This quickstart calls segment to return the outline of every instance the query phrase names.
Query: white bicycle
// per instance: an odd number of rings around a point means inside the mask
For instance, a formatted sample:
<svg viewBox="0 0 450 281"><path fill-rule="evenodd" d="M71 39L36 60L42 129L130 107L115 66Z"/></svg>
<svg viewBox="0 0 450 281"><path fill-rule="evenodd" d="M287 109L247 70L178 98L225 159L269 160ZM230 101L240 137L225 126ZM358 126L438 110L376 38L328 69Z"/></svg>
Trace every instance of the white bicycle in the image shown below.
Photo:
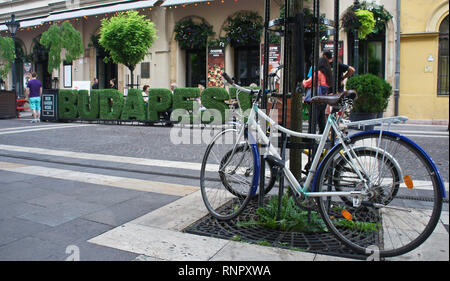
<svg viewBox="0 0 450 281"><path fill-rule="evenodd" d="M238 217L249 201L259 193L260 161L260 148L265 148L263 155L270 167L269 171L271 179L276 178L279 174L287 179L288 185L299 204L316 205L329 230L346 245L362 254L372 253L374 245L379 249L379 256L394 256L403 254L415 248L424 242L434 230L440 217L443 199L446 195L444 185L437 168L429 156L415 143L403 136L392 132L381 130L362 132L349 137L343 128L350 126L359 126L365 123L345 121L342 117L351 110L353 101L357 96L353 90L330 96L313 97L312 102L319 104L328 104L338 109L330 113L323 135L296 132L282 127L258 108L258 102L262 95L261 91L244 88L234 83L227 75L223 74L226 81L240 91L255 97L252 108L246 122L234 127L223 130L214 137L206 149L202 163L200 184L203 200L210 214L221 221ZM256 121L256 116L271 125L271 131L276 130L283 132L290 136L315 140L317 148L306 178L299 182L287 166L263 129ZM325 157L321 157L331 129L335 134L337 144L329 150ZM375 119L368 122L374 125L389 124L406 120L404 117Z"/></svg>

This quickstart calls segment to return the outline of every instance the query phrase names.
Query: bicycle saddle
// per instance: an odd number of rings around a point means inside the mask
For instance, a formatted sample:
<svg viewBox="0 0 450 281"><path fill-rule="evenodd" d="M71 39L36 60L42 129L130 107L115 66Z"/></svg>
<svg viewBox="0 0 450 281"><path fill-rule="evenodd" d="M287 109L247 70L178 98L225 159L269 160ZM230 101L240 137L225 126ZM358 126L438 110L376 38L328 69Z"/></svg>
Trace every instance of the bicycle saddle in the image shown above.
<svg viewBox="0 0 450 281"><path fill-rule="evenodd" d="M316 96L312 98L311 98L310 102L316 104L326 104L331 106L335 106L339 104L340 101L344 98L348 98L354 100L357 96L356 91L352 90L348 90L341 93L325 96Z"/></svg>

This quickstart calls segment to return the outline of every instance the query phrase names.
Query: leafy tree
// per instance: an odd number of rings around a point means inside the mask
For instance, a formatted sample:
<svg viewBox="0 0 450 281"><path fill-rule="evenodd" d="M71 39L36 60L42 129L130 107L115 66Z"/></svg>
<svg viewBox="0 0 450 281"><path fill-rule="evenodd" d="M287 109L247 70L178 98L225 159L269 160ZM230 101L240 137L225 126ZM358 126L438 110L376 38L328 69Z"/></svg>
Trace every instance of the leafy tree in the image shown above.
<svg viewBox="0 0 450 281"><path fill-rule="evenodd" d="M137 64L144 59L149 49L157 38L156 33L157 32L152 21L145 19L145 16L139 15L137 11L130 11L126 12L122 12L115 16L109 19L103 19L101 27L99 43L109 52L109 57L105 58L106 62L110 59L116 64L120 63L126 65L131 72L131 84L133 84L133 72Z"/></svg>
<svg viewBox="0 0 450 281"><path fill-rule="evenodd" d="M60 26L56 25L52 25L49 30L43 33L41 37L40 42L49 52L48 63L48 72L51 73L54 69L58 69L60 65L62 60L61 56L61 52L64 48L66 51L64 61L72 61L78 58L84 52L84 48L80 32L75 29L69 22L65 21Z"/></svg>
<svg viewBox="0 0 450 281"><path fill-rule="evenodd" d="M15 48L14 43L12 39L8 37L1 37L0 35L0 61L6 61L6 64L0 64L0 79L6 78L11 68L11 65L16 56L15 55Z"/></svg>

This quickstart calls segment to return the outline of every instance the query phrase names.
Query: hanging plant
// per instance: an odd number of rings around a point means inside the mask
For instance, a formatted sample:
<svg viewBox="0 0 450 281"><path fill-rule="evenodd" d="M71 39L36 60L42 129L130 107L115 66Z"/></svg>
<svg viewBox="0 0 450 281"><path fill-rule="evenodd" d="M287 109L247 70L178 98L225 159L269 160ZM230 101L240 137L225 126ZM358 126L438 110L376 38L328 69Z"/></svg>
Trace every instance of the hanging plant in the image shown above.
<svg viewBox="0 0 450 281"><path fill-rule="evenodd" d="M360 4L361 9L364 9L369 11L373 13L375 21L375 25L373 33L377 34L378 33L385 30L386 24L387 22L393 18L393 17L390 13L385 10L383 5L379 5L375 3L370 3L364 2Z"/></svg>
<svg viewBox="0 0 450 281"><path fill-rule="evenodd" d="M253 45L259 45L264 25L262 17L255 12L241 12L233 17L228 17L227 21L229 25L224 28L226 32L226 39L233 47Z"/></svg>
<svg viewBox="0 0 450 281"><path fill-rule="evenodd" d="M358 30L358 35L359 39L365 39L369 34L373 33L375 25L375 20L373 14L373 13L367 10L357 9L355 13L358 18L361 25Z"/></svg>
<svg viewBox="0 0 450 281"><path fill-rule="evenodd" d="M181 49L201 49L206 48L207 44L208 37L214 36L213 27L206 23L203 19L201 23L195 23L191 17L182 21L177 22L175 26L174 31L176 33L175 38L178 42Z"/></svg>
<svg viewBox="0 0 450 281"><path fill-rule="evenodd" d="M208 40L208 46L211 47L221 47L223 48L227 46L229 42L227 41L225 37L219 37L221 38L217 39Z"/></svg>
<svg viewBox="0 0 450 281"><path fill-rule="evenodd" d="M369 3L365 1L356 6L351 6L341 19L343 28L346 32L350 32L354 30L358 30L362 24L361 20L365 21L365 24L368 24L370 20L367 18L368 12L372 13L374 21L374 25L372 29L371 33L377 34L385 30L387 22L393 18L391 14L385 10L383 5L379 5L373 2ZM360 12L360 17L355 12L359 10L365 11L367 12ZM366 31L367 33L371 28L366 27ZM369 24L372 25L372 23Z"/></svg>

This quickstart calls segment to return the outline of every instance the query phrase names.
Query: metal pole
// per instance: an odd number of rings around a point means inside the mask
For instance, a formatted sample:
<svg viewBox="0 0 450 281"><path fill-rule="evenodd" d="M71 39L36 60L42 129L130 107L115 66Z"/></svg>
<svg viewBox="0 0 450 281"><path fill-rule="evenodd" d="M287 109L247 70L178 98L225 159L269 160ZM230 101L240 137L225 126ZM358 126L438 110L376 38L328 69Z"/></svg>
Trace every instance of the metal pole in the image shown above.
<svg viewBox="0 0 450 281"><path fill-rule="evenodd" d="M359 73L359 43L358 30L354 30L354 59L353 63L355 70L355 75L358 75ZM355 0L354 3L354 8L357 9L359 8L360 4L358 0Z"/></svg>
<svg viewBox="0 0 450 281"><path fill-rule="evenodd" d="M266 89L268 89L268 78L269 56L269 32L268 27L270 19L270 0L265 0L265 21L264 28L265 26L264 33L264 51L263 74L263 84L261 88L263 92L262 98L262 102L261 106L263 110L267 108L267 94ZM260 172L259 193L258 204L261 208L264 204L264 198L265 190L264 192L265 182L265 161L263 153L261 153L260 158Z"/></svg>
<svg viewBox="0 0 450 281"><path fill-rule="evenodd" d="M15 61L15 57L12 62L12 91L16 91L16 72ZM14 47L15 49L15 34L11 34L11 37L13 41ZM16 92L16 97L18 97L18 92Z"/></svg>
<svg viewBox="0 0 450 281"><path fill-rule="evenodd" d="M400 45L401 37L400 39L401 31L401 11L400 13L401 5L401 0L397 0L396 15L396 23L397 27L396 34L396 66L395 79L394 100L395 105L394 108L394 115L397 116L399 115L399 99L400 93L399 89L400 83Z"/></svg>
<svg viewBox="0 0 450 281"><path fill-rule="evenodd" d="M333 63L334 77L334 93L338 93L340 85L339 84L339 63L338 59L339 53L339 6L339 0L335 0L334 3L334 59Z"/></svg>

